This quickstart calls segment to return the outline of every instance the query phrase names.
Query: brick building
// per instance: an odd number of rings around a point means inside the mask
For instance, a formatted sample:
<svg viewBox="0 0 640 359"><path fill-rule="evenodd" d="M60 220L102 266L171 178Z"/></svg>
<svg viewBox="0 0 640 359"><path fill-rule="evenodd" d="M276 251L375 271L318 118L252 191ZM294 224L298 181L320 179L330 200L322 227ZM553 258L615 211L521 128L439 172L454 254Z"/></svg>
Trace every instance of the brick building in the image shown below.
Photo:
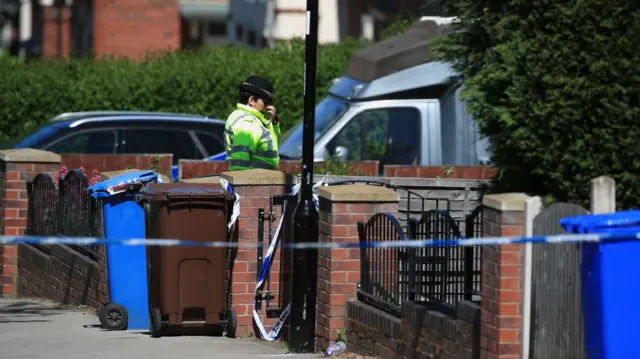
<svg viewBox="0 0 640 359"><path fill-rule="evenodd" d="M428 8L424 7L425 0L321 0L319 4L318 43L331 43L341 41L348 37L379 39L381 30L398 16L442 15L442 11L433 7ZM301 37L305 37L306 9L306 0L229 0L229 8L227 32L230 43L257 48L272 46L275 41Z"/></svg>
<svg viewBox="0 0 640 359"><path fill-rule="evenodd" d="M118 1L106 0L22 0L19 14L16 21L23 55L37 57L72 56L89 57L93 54L123 56L140 59L148 52L174 50L188 46L226 42L226 30L227 0L122 0ZM17 0L0 0L0 4L4 2Z"/></svg>
<svg viewBox="0 0 640 359"><path fill-rule="evenodd" d="M11 44L0 45L15 55L20 54L32 57L78 56L89 57L93 54L124 56L139 59L149 52L231 43L254 47L268 47L272 40L304 36L305 0L61 0L0 0L0 30L4 29L2 39ZM401 0L389 1L367 0L322 0L320 4L320 42L337 42L348 36L353 37L377 38L380 29L394 19L393 15L425 13L420 5L424 0Z"/></svg>

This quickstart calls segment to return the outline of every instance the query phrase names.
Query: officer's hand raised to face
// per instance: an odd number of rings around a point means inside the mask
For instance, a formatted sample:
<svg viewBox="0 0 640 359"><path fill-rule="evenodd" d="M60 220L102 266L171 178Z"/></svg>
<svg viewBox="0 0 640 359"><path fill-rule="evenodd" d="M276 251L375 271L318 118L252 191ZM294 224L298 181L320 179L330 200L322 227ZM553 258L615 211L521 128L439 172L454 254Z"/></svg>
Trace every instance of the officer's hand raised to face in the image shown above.
<svg viewBox="0 0 640 359"><path fill-rule="evenodd" d="M276 107L272 105L268 105L266 108L267 112L272 120L273 125L278 123L278 119L276 114L277 112Z"/></svg>

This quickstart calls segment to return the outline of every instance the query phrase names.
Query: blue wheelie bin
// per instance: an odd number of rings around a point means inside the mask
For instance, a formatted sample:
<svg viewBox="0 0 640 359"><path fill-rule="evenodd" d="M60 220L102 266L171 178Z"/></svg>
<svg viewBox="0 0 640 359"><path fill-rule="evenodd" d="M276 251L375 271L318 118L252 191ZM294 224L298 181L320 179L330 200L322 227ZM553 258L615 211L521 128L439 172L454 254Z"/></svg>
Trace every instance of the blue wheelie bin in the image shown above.
<svg viewBox="0 0 640 359"><path fill-rule="evenodd" d="M126 246L114 244L106 244L107 273L110 303L104 305L98 314L102 327L108 330L129 330L149 329L149 313L148 302L146 246ZM104 230L106 239L118 239L145 238L145 230L144 209L134 200L134 196L146 183L158 181L158 174L148 171L135 171L120 175L92 186L88 189L92 196L102 201Z"/></svg>
<svg viewBox="0 0 640 359"><path fill-rule="evenodd" d="M588 359L615 359L640 358L640 346L636 342L640 328L640 308L637 310L636 299L640 294L640 243L635 236L630 236L629 241L623 241L594 243L584 242L583 246L581 272L585 349ZM610 233L617 232L640 233L640 209L599 215L587 215L565 218L560 221L561 226L569 233Z"/></svg>

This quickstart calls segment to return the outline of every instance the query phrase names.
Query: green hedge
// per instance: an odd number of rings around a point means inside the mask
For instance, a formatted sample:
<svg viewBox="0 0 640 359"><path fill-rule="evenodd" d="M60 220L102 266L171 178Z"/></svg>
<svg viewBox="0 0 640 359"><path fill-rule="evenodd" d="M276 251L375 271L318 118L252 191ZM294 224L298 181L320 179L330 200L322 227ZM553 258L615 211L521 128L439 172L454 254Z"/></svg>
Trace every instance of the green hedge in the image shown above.
<svg viewBox="0 0 640 359"><path fill-rule="evenodd" d="M513 0L494 2L479 0L435 0L444 4L450 15L460 17L459 31L443 39L439 48L445 59L453 61L461 73L470 107L483 133L492 137L493 160L500 169L496 190L507 191L523 191L540 195L549 195L558 200L587 204L590 194L590 179L604 174L612 176L617 182L618 207L623 208L638 208L640 204L640 59L640 9L637 2L612 0L527 1Z"/></svg>
<svg viewBox="0 0 640 359"><path fill-rule="evenodd" d="M303 85L304 41L295 40L281 44L272 49L259 51L232 46L180 52L144 62L118 61L110 59L93 60L43 61L23 63L10 58L0 58L0 142L32 131L56 115L64 112L98 110L130 110L161 111L200 114L225 119L235 106L238 95L237 85L252 73L270 78L276 89L276 103L284 132L301 119L303 114ZM317 102L326 95L333 79L342 75L346 69L351 54L365 44L360 41L348 40L340 44L321 45L318 50L317 91Z"/></svg>

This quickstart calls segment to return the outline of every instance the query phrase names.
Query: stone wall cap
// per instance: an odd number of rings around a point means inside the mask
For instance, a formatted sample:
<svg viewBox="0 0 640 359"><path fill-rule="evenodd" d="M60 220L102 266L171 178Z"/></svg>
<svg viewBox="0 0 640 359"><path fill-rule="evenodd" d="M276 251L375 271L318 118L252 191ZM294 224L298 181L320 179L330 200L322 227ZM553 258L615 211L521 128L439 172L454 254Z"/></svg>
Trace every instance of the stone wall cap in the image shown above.
<svg viewBox="0 0 640 359"><path fill-rule="evenodd" d="M353 184L349 185L322 186L318 188L318 196L336 202L395 202L399 201L399 196L397 192L389 188L378 186L362 184Z"/></svg>
<svg viewBox="0 0 640 359"><path fill-rule="evenodd" d="M286 176L283 172L263 169L253 169L249 170L246 170L223 172L221 177L225 179L232 185L284 185L285 183Z"/></svg>
<svg viewBox="0 0 640 359"><path fill-rule="evenodd" d="M220 180L221 176L211 176L196 178L183 179L182 182L187 183L220 183Z"/></svg>
<svg viewBox="0 0 640 359"><path fill-rule="evenodd" d="M61 156L55 153L47 151L29 148L23 149L9 149L0 151L0 160L7 162L37 163L61 163Z"/></svg>
<svg viewBox="0 0 640 359"><path fill-rule="evenodd" d="M523 193L504 193L502 194L497 194L487 195L483 197L483 205L500 211L524 211L524 205L527 199L531 198Z"/></svg>

